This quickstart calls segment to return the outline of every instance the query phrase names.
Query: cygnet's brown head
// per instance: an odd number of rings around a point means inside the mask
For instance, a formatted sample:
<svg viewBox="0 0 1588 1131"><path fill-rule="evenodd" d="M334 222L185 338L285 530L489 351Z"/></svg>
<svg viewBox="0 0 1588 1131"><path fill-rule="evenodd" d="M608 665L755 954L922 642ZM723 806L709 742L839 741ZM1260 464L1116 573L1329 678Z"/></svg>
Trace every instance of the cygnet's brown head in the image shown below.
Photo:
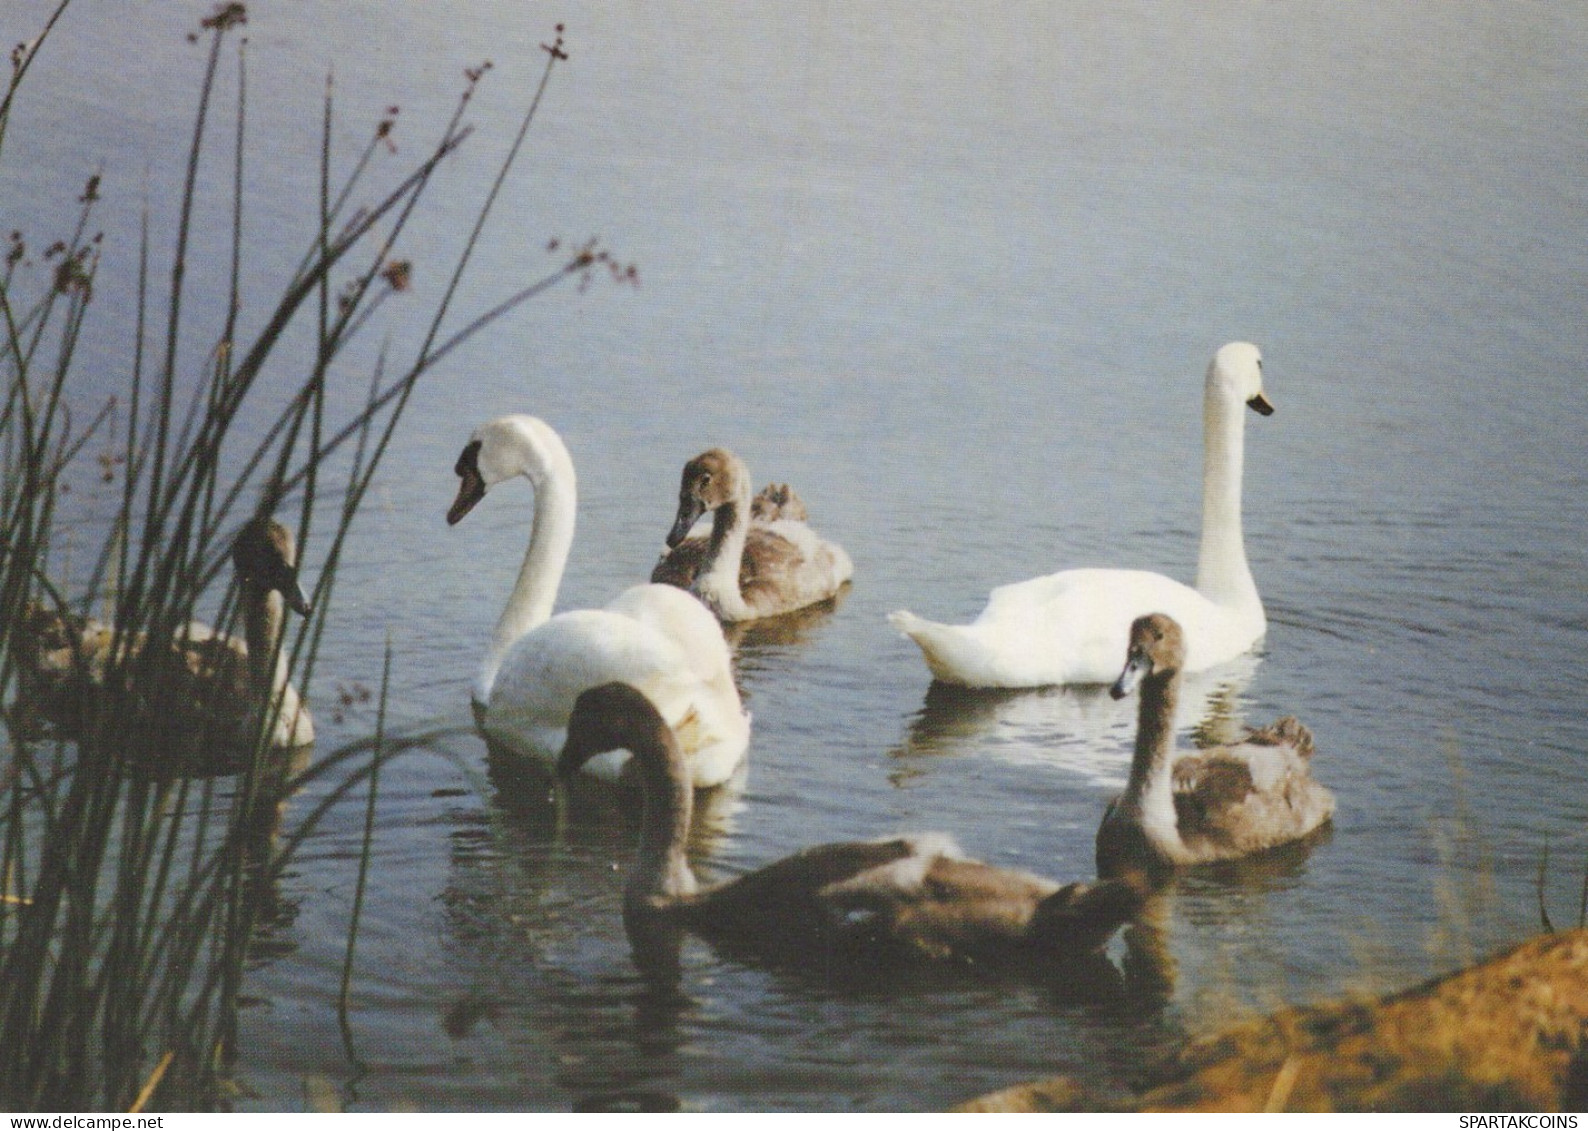
<svg viewBox="0 0 1588 1131"><path fill-rule="evenodd" d="M675 521L666 539L668 547L675 547L687 537L690 530L702 514L715 510L747 494L747 474L743 461L726 449L714 448L702 453L688 462L683 470Z"/></svg>
<svg viewBox="0 0 1588 1131"><path fill-rule="evenodd" d="M312 606L299 581L294 536L286 526L272 518L256 517L243 528L233 545L232 560L239 577L245 584L281 593L290 607L301 615L309 615Z"/></svg>
<svg viewBox="0 0 1588 1131"><path fill-rule="evenodd" d="M1105 946L1118 928L1140 912L1155 889L1155 884L1144 869L1124 868L1118 875L1091 883L1070 883L1043 899L1035 908L1027 933L1034 940L1050 940L1073 953L1095 951Z"/></svg>
<svg viewBox="0 0 1588 1131"><path fill-rule="evenodd" d="M752 520L765 524L780 520L802 522L808 521L808 509L799 495L787 484L768 483L752 500L751 515Z"/></svg>
<svg viewBox="0 0 1588 1131"><path fill-rule="evenodd" d="M640 736L666 727L666 723L649 699L633 686L620 682L611 682L580 692L569 719L566 739L557 764L558 776L571 777L593 757L612 750L630 749Z"/></svg>
<svg viewBox="0 0 1588 1131"><path fill-rule="evenodd" d="M1144 678L1169 678L1181 670L1185 659L1185 647L1182 629L1174 619L1166 614L1156 613L1137 618L1132 625L1126 661L1122 674L1109 691L1113 698L1122 699L1131 693Z"/></svg>

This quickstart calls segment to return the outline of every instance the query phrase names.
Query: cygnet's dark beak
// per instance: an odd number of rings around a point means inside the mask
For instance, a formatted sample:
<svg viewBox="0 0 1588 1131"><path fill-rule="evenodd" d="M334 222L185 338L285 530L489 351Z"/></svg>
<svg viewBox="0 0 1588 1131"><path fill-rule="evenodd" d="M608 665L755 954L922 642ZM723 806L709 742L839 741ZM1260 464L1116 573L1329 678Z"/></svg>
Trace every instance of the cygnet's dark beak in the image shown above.
<svg viewBox="0 0 1588 1131"><path fill-rule="evenodd" d="M295 612L305 617L312 613L312 604L299 579L295 575L289 583L282 586L281 591L289 607Z"/></svg>
<svg viewBox="0 0 1588 1131"><path fill-rule="evenodd" d="M1113 699L1118 700L1125 698L1135 690L1143 677L1150 673L1152 665L1145 653L1134 647L1130 652L1123 671L1110 689L1110 694Z"/></svg>
<svg viewBox="0 0 1588 1131"><path fill-rule="evenodd" d="M1265 416L1271 416L1275 410L1273 405L1262 392L1259 392L1247 401L1248 407L1259 414Z"/></svg>
<svg viewBox="0 0 1588 1131"><path fill-rule="evenodd" d="M705 509L704 504L692 494L681 494L675 521L666 538L666 543L669 548L674 548L687 537L690 531Z"/></svg>

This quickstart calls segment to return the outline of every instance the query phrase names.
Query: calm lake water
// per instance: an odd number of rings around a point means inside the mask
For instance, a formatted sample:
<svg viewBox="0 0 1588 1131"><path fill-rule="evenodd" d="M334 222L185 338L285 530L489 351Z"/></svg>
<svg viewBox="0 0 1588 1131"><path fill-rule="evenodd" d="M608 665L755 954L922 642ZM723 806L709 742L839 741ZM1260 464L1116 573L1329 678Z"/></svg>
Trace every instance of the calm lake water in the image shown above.
<svg viewBox="0 0 1588 1131"><path fill-rule="evenodd" d="M857 563L854 588L833 613L741 644L738 671L755 723L747 781L703 820L697 866L723 876L819 841L940 828L981 859L1067 878L1090 876L1097 819L1125 779L1135 707L1090 690L944 699L884 614L903 605L936 619L968 620L993 586L1076 565L1141 566L1192 579L1200 523L1201 375L1215 347L1237 337L1262 344L1276 416L1247 423L1246 546L1271 619L1261 652L1208 681L1210 730L1297 713L1317 735L1317 771L1340 798L1331 836L1259 867L1183 876L1163 902L1157 931L1114 942L1107 965L1076 984L906 976L862 985L741 963L692 941L677 994L651 993L633 969L618 910L634 825L599 807L560 820L470 734L395 762L384 779L348 1034L339 1029L336 996L363 817L358 799L331 815L284 878L246 990L239 1068L246 1108L514 1108L674 1102L690 1109L930 1109L1058 1071L1106 1088L1128 1083L1154 1051L1247 1010L1411 983L1536 930L1540 854L1552 854L1543 898L1556 922L1573 921L1588 850L1588 723L1580 688L1588 638L1588 396L1588 240L1588 8L1443 2L867 4L556 3L475 5L372 1L253 6L249 33L249 315L258 318L311 237L323 77L335 68L339 158L349 161L387 105L400 105L397 167L441 128L468 66L495 62L468 114L477 127L410 251L423 311L531 92L558 21L570 50L482 248L464 303L478 310L555 264L545 245L599 236L643 281L556 290L487 332L420 386L346 557L312 698L324 751L373 729L369 705L334 713L338 686L376 685L390 634L397 722L467 721L468 686L527 543L530 490L507 484L455 529L444 524L457 452L480 422L508 410L538 414L562 432L580 471L581 520L560 607L596 606L648 573L670 522L679 468L707 445L734 447L759 480L788 480ZM83 364L113 392L125 378L138 214L147 192L165 239L205 50L184 40L211 5L79 0L31 74L0 165L0 226L44 243L65 231L84 178L102 172L106 259ZM6 44L34 35L47 4L9 0L0 14ZM197 289L225 277L214 231L191 265ZM368 380L367 355L338 375L357 396Z"/></svg>

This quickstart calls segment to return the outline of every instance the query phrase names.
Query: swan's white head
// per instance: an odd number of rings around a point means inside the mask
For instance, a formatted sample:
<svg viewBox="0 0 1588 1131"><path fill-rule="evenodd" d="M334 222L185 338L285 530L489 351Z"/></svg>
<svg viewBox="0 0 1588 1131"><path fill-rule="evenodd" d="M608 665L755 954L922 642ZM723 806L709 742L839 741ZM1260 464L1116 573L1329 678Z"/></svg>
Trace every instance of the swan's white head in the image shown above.
<svg viewBox="0 0 1588 1131"><path fill-rule="evenodd" d="M1246 405L1262 415L1271 415L1275 408L1266 398L1263 388L1262 356L1258 346L1248 342L1231 342L1221 347L1214 356L1207 373L1207 389L1210 394L1215 392Z"/></svg>
<svg viewBox="0 0 1588 1131"><path fill-rule="evenodd" d="M461 480L458 493L447 515L448 524L456 524L482 499L489 488L505 480L518 476L527 477L538 493L549 478L557 477L572 482L573 468L571 457L557 433L542 420L522 413L497 418L480 427L460 454L454 470Z"/></svg>

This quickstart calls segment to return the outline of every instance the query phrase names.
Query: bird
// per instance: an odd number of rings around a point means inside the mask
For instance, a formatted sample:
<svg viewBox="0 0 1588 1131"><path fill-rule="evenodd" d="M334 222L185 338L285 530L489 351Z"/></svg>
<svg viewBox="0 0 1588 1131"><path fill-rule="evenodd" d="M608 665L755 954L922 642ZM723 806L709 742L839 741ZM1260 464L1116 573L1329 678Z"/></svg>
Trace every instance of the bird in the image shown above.
<svg viewBox="0 0 1588 1131"><path fill-rule="evenodd" d="M233 544L232 558L239 584L239 600L244 620L244 636L242 640L193 621L176 642L188 657L188 667L198 682L231 695L236 702L255 706L269 700L275 713L271 744L275 747L311 746L315 737L312 717L288 677L286 657L279 650L286 608L307 617L313 609L299 579L296 543L292 531L274 518L256 518L245 525Z"/></svg>
<svg viewBox="0 0 1588 1131"><path fill-rule="evenodd" d="M114 625L31 601L23 617L17 641L20 698L38 717L68 736L80 736L95 714L112 709L123 715L153 715L145 721L173 742L169 765L141 767L182 772L238 768L238 745L252 741L252 724L262 709L270 712L269 747L287 748L312 746L315 735L311 713L288 678L286 658L277 654L286 606L303 616L313 611L299 581L295 538L283 523L260 515L243 526L231 549L244 627L242 638L190 620L172 633L166 658L148 654L148 632L125 633L120 641ZM151 694L132 685L147 672L162 685Z"/></svg>
<svg viewBox="0 0 1588 1131"><path fill-rule="evenodd" d="M903 958L1050 962L1093 955L1142 905L1149 891L1139 876L1126 876L1095 883L1060 883L1027 873L997 868L965 857L949 837L932 833L817 846L712 887L699 883L685 856L692 806L685 759L670 728L650 700L636 688L617 681L581 692L574 707L557 771L567 778L588 759L617 748L634 752L644 798L639 853L624 887L624 919L632 939L663 927L681 927L720 941L815 962L882 954Z"/></svg>
<svg viewBox="0 0 1588 1131"><path fill-rule="evenodd" d="M1155 611L1168 612L1183 624L1188 640L1187 670L1199 671L1228 661L1252 648L1266 631L1266 617L1245 553L1241 521L1244 407L1267 417L1275 410L1263 391L1262 357L1257 345L1234 341L1218 349L1207 370L1204 393L1203 529L1195 588L1153 572L1121 569L1072 569L994 589L982 613L969 625L949 625L928 621L904 609L890 614L890 623L919 646L934 678L945 683L988 688L1024 688L1055 685L1102 685L1112 681L1133 618Z"/></svg>
<svg viewBox="0 0 1588 1131"><path fill-rule="evenodd" d="M518 579L500 617L471 693L483 731L510 750L552 770L577 696L583 689L616 679L632 682L656 699L689 755L692 785L706 789L726 782L746 758L751 726L733 679L731 657L719 622L697 598L674 587L650 583L629 588L604 607L551 614L574 536L577 495L575 467L563 441L548 423L531 415L515 414L495 418L477 429L457 459L458 492L446 518L455 525L497 484L516 477L528 478L535 492L533 528ZM616 754L590 765L594 777L619 781L628 755Z"/></svg>
<svg viewBox="0 0 1588 1131"><path fill-rule="evenodd" d="M675 585L693 592L726 623L744 622L792 612L833 598L852 577L854 564L840 545L819 538L805 521L806 505L785 485L770 485L752 500L750 475L742 459L726 449L712 448L691 459L683 470L675 521L665 541L670 548L653 569L651 582ZM713 512L713 526L709 537L687 538L696 520L707 511Z"/></svg>
<svg viewBox="0 0 1588 1131"><path fill-rule="evenodd" d="M1144 869L1159 873L1179 867L1239 858L1303 838L1332 818L1336 803L1333 794L1312 776L1313 741L1310 730L1290 715L1268 727L1251 730L1241 743L1175 756L1173 722L1186 651L1184 633L1172 616L1152 614L1133 621L1125 666L1110 692L1118 700L1139 688L1138 724L1130 776L1125 791L1107 808L1095 840L1099 875Z"/></svg>

